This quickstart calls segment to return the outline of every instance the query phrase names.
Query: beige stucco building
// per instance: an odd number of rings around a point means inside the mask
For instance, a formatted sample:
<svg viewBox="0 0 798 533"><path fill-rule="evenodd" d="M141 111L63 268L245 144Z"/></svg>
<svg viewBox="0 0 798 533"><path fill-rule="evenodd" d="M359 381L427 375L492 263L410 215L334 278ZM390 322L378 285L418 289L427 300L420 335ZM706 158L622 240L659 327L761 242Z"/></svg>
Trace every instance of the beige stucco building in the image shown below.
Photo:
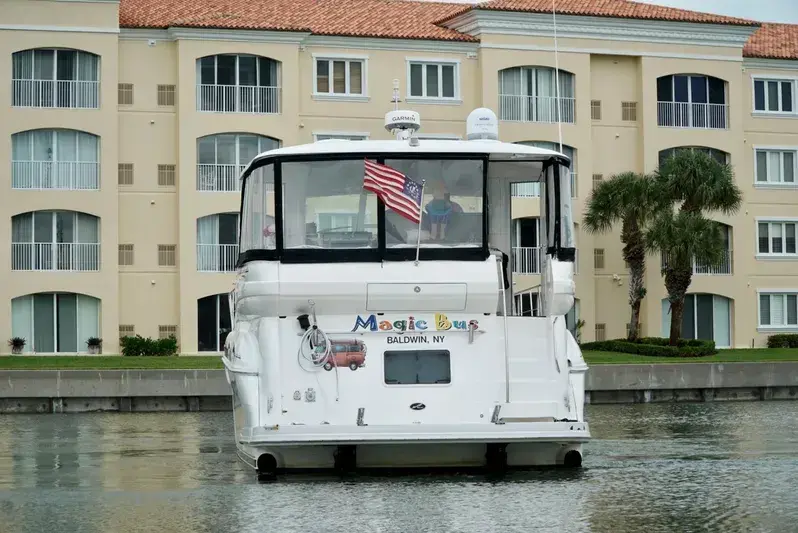
<svg viewBox="0 0 798 533"><path fill-rule="evenodd" d="M393 79L399 79L405 107L422 113L422 137L463 138L467 113L479 106L491 107L499 116L502 141L557 144L559 111L564 152L572 156L578 248L577 305L568 320L583 319L582 340L622 337L628 321L627 280L618 233L592 236L577 226L593 184L621 171L651 172L671 149L697 146L732 164L746 201L738 215L717 218L728 226L728 262L711 272L697 264L686 312L685 336L715 339L719 346L762 346L769 332L798 330L798 251L795 246L798 210L798 27L755 23L652 6L631 8L622 0L610 14L586 0L582 9L557 15L557 59L551 13L536 12L538 2L513 2L515 11L504 11L503 0L473 6L377 0L314 1L246 2L222 12L200 0L4 0L0 28L0 104L4 113L0 126L0 249L8 253L0 265L0 337L25 336L27 352L85 352L89 336L104 338L104 353L117 353L119 335L178 336L183 354L219 350L228 324L226 294L231 288L237 251L238 172L261 150L331 137L390 138L383 126L384 113L389 110ZM519 294L538 284L537 191L533 184L517 186L512 204L516 227L513 263L515 289ZM662 335L669 321L658 257L649 258L642 328L645 335ZM329 227L351 218L345 206L334 206L315 223ZM517 296L527 309L536 305L535 296ZM559 63L559 104L554 89L554 67ZM344 18L342 9L360 14Z"/></svg>

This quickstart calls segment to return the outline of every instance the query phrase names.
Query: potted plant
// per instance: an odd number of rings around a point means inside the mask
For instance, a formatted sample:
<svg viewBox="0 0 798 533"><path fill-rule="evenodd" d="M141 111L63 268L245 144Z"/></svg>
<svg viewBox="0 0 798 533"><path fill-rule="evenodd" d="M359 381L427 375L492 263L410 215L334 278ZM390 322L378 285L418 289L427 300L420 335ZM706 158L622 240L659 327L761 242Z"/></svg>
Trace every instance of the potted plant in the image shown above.
<svg viewBox="0 0 798 533"><path fill-rule="evenodd" d="M90 337L86 342L88 348L89 354L95 355L101 353L102 345L102 339L97 337Z"/></svg>
<svg viewBox="0 0 798 533"><path fill-rule="evenodd" d="M26 343L26 339L19 337L12 337L8 342L8 344L11 348L11 354L21 354Z"/></svg>

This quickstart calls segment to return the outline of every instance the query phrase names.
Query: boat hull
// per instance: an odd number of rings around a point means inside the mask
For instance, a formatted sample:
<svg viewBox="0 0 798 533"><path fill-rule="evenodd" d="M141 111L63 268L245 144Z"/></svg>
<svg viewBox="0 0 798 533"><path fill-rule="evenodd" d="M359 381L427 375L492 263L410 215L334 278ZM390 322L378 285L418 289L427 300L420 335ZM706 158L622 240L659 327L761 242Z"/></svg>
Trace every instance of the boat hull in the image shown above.
<svg viewBox="0 0 798 533"><path fill-rule="evenodd" d="M455 427L408 428L384 426L357 426L345 429L330 427L321 429L297 426L242 432L237 440L238 453L241 460L261 473L349 470L385 470L494 469L512 469L566 465L575 466L581 464L582 444L590 439L588 424L581 422L540 422L521 424L486 424L479 428ZM348 452L349 461L341 460L342 451ZM574 455L575 451L578 464L574 464Z"/></svg>

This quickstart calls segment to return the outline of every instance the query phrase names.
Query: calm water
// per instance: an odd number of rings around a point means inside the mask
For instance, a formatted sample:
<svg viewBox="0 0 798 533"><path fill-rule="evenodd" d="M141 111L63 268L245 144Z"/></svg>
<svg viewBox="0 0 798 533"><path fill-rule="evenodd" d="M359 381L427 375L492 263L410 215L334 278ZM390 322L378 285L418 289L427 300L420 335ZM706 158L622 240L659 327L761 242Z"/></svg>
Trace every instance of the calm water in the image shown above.
<svg viewBox="0 0 798 533"><path fill-rule="evenodd" d="M518 474L496 483L474 476L357 479L349 481L313 478L293 479L273 484L261 484L235 458L230 414L220 413L178 414L117 414L0 416L0 533L145 532L455 532L665 532L714 531L798 532L798 404L787 402L674 405L590 406L588 412L595 440L586 447L585 468L578 472L554 471Z"/></svg>

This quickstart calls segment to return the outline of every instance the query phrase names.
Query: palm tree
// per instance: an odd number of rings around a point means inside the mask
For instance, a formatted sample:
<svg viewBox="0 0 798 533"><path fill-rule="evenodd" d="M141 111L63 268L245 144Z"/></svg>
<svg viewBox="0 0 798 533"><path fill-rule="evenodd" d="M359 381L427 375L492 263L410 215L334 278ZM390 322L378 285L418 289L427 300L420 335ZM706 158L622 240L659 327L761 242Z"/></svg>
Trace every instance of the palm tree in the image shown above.
<svg viewBox="0 0 798 533"><path fill-rule="evenodd" d="M617 223L621 222L621 241L623 245L623 256L630 270L629 299L631 315L628 340L635 341L638 336L641 303L646 294L644 281L646 248L643 231L644 227L653 214L661 208L658 204L663 196L655 192L657 183L649 176L628 172L624 172L599 183L593 190L588 200L583 225L589 233L606 233Z"/></svg>
<svg viewBox="0 0 798 533"><path fill-rule="evenodd" d="M694 262L705 266L719 266L725 259L725 247L719 223L705 218L698 212L671 209L663 211L656 216L645 233L646 247L648 251L660 251L667 258L662 270L670 305L671 321L669 337L671 345L676 345L681 335L685 295L691 283L693 266Z"/></svg>
<svg viewBox="0 0 798 533"><path fill-rule="evenodd" d="M728 215L736 213L742 204L742 192L735 183L733 171L730 165L719 162L702 150L679 150L666 160L655 173L658 191L662 194L662 200L680 205L676 214L672 206L662 211L646 235L648 250L659 250L666 260L663 273L671 309L670 345L675 345L681 336L682 318L685 294L691 283L694 263L710 266L718 266L723 260L724 245L719 224L705 218L708 213L719 212Z"/></svg>

